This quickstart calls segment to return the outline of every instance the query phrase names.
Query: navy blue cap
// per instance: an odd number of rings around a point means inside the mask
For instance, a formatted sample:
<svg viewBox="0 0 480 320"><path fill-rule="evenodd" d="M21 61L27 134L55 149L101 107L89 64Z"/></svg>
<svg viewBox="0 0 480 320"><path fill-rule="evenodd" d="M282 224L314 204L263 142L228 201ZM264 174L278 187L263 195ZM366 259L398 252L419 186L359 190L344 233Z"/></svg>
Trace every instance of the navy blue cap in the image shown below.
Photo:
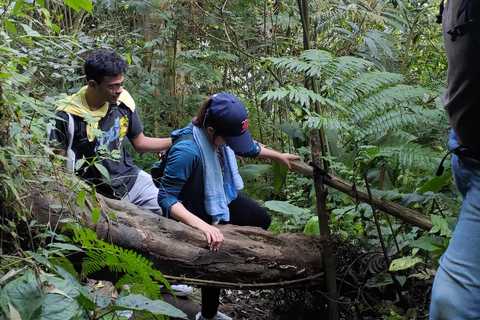
<svg viewBox="0 0 480 320"><path fill-rule="evenodd" d="M248 150L253 146L254 142L248 130L248 119L245 105L233 95L224 93L218 93L210 97L212 102L210 107L207 111L206 118L208 123L226 142L229 147L236 152L243 152Z"/></svg>

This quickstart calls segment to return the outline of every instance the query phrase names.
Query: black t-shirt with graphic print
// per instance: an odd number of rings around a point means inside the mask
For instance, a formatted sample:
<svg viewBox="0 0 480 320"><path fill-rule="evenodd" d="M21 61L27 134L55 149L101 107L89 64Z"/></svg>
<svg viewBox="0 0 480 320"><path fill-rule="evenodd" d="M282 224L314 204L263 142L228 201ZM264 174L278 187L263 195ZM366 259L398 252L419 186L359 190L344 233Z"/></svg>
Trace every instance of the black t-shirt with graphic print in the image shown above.
<svg viewBox="0 0 480 320"><path fill-rule="evenodd" d="M80 169L76 171L77 175L91 184L95 185L98 192L106 197L121 199L133 186L140 169L134 165L130 154L124 148L124 138L134 138L143 132L143 125L136 111L133 112L123 104L110 103L108 113L98 122L98 129L102 131L102 135L89 142L87 136L86 123L82 117L72 115L74 122L74 136L71 149L75 152L76 160L85 159L85 163ZM65 121L56 120L56 130L51 130L50 141L54 141L55 148L64 150L68 149L68 114L62 111L55 114ZM102 165L108 173L108 177L104 176Z"/></svg>

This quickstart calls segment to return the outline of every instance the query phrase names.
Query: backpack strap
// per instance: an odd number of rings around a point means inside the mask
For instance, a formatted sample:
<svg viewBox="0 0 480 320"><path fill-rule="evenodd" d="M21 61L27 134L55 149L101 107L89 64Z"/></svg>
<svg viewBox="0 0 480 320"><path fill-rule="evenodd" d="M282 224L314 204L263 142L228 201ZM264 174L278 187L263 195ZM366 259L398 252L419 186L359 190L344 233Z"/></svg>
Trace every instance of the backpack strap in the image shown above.
<svg viewBox="0 0 480 320"><path fill-rule="evenodd" d="M478 21L480 17L475 17L476 13L474 10L474 5L479 5L475 3L479 0L462 0L460 5L456 16L458 20L462 22L454 27L454 28L446 32L451 36L452 42L456 41L457 37L462 36L469 32L477 32L480 26L480 22ZM441 6L440 4L441 13L443 13L442 4L443 6L443 0Z"/></svg>
<svg viewBox="0 0 480 320"><path fill-rule="evenodd" d="M73 116L69 113L67 113L68 117L68 134L67 132L68 140L68 147L66 151L67 152L66 156L67 158L66 162L66 166L68 171L73 172L75 171L75 163L76 159L75 153L72 149L74 133L74 121Z"/></svg>
<svg viewBox="0 0 480 320"><path fill-rule="evenodd" d="M150 171L154 183L157 187L160 187L160 181L164 173L168 157L168 155L172 147L179 142L185 140L193 140L193 134L189 133L188 134L184 134L178 137L174 142L171 147L161 154L159 154L161 160L157 161L152 167Z"/></svg>
<svg viewBox="0 0 480 320"><path fill-rule="evenodd" d="M439 12L436 16L437 20L435 21L439 24L441 24L442 23L444 7L444 0L442 0L442 1L439 6Z"/></svg>

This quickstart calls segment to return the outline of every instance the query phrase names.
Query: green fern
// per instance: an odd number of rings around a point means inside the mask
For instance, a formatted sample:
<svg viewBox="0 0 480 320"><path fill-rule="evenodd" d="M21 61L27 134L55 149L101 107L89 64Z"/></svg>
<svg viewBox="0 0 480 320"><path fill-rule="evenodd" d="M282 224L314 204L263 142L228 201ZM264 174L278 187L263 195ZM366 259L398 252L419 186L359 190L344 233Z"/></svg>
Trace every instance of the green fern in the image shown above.
<svg viewBox="0 0 480 320"><path fill-rule="evenodd" d="M281 101L290 101L297 106L296 114L302 114L304 132L323 127L327 130L339 130L337 145L344 145L348 142L353 142L356 147L370 146L388 131L397 132L410 132L408 140L397 141L395 145L390 142L378 149L371 161L381 157L404 167L418 167L418 164L431 165L433 160L438 159L437 151L422 148L415 143L416 138L414 128L440 121L441 117L436 107L430 108L425 101L434 101L430 98L437 93L422 87L416 87L406 84L403 75L375 70L374 63L355 57L336 57L329 52L322 50L307 50L298 58L282 58L268 59L276 68L285 69L285 73L292 72L297 74L283 87L264 93L261 98L270 102ZM310 78L317 79L317 92L295 85L298 80L304 82ZM312 103L320 104L320 115L313 111Z"/></svg>
<svg viewBox="0 0 480 320"><path fill-rule="evenodd" d="M141 255L132 250L127 250L117 246L110 244L98 239L94 231L73 226L68 227L74 231L75 236L73 240L81 244L85 250L86 256L83 261L83 272L85 276L101 270L108 267L110 271L124 274L117 282L115 286L117 289L126 284L134 284L130 287L130 291L135 294L142 294L153 300L161 299L160 288L159 284L171 289L169 284L161 272L152 268L153 263Z"/></svg>

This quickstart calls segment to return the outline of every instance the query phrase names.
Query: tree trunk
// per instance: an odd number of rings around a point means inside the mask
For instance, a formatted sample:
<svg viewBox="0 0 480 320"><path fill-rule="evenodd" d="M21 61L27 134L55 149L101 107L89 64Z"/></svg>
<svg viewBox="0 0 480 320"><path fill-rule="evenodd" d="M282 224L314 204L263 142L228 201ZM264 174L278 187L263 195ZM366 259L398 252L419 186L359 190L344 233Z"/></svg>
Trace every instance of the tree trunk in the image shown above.
<svg viewBox="0 0 480 320"><path fill-rule="evenodd" d="M223 224L220 228L226 239L218 252L210 251L206 246L205 236L199 231L176 221L157 215L147 210L143 210L132 204L97 196L98 201L103 210L102 217L98 223L94 224L91 219L91 212L81 211L79 207L62 204L61 198L67 198L63 190L45 191L37 187L27 198L27 207L31 208L34 219L41 223L48 223L59 232L62 226L60 219L75 216L85 221L86 225L96 231L98 237L125 249L131 249L141 254L152 262L154 268L162 272L171 283L176 281L189 284L217 286L224 288L250 288L254 289L280 287L297 287L321 282L322 269L322 254L320 236L297 234L286 234L278 235L256 227L242 227ZM113 219L108 218L111 211L117 216Z"/></svg>

